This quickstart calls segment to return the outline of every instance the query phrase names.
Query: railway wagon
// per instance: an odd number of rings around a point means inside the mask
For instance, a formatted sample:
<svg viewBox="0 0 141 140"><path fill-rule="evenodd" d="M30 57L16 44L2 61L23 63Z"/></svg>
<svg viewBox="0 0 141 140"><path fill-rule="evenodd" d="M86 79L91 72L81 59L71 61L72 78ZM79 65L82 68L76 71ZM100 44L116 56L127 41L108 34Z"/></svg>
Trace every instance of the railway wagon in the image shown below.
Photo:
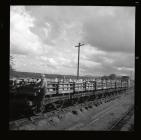
<svg viewBox="0 0 141 140"><path fill-rule="evenodd" d="M15 83L17 82L10 80L10 111L14 111L23 113L24 112L30 112L36 114L45 110L46 106L50 105L57 106L57 107L62 105L65 101L70 101L74 102L74 100L82 98L86 99L90 99L100 97L105 97L109 95L109 93L116 91L120 91L125 90L128 88L128 81L116 80L99 80L95 81L67 82L49 82L48 80L48 86L47 86L45 95L41 98L40 99L41 89L39 82L38 84L39 79L33 80L29 82L26 82L22 80L16 84ZM15 114L13 113L11 112L11 114Z"/></svg>

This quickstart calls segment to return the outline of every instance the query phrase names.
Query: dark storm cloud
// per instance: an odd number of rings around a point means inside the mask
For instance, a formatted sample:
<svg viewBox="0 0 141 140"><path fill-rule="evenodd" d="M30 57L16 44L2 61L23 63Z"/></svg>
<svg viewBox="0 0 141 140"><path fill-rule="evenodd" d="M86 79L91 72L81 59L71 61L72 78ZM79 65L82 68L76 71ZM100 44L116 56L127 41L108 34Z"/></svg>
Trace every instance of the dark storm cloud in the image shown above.
<svg viewBox="0 0 141 140"><path fill-rule="evenodd" d="M34 20L35 27L31 28L32 32L33 32L40 36L41 39L46 43L52 43L52 39L54 39L58 37L63 29L63 24L65 23L69 23L77 21L82 23L83 27L83 41L88 43L93 46L105 51L110 51L115 52L113 51L124 52L132 52L134 51L135 29L135 8L133 7L122 7L102 6L104 7L96 6L97 7L91 6L81 6L77 7L73 6L50 6L48 7L44 6L40 7L36 6L37 7L32 7L28 6L30 7L26 7L27 11L31 14L31 16L35 17L35 22ZM51 32L50 32L48 37L44 36L43 28L46 28L46 23L49 23L51 26Z"/></svg>
<svg viewBox="0 0 141 140"><path fill-rule="evenodd" d="M94 46L101 50L108 51L117 52L115 51L122 52L134 52L134 48L135 32L134 8L127 8L126 10L123 8L119 8L114 11L114 15L112 16L102 16L98 18L93 19L90 21L86 21L84 24L84 30L85 34L84 35L84 39L85 41L93 46Z"/></svg>
<svg viewBox="0 0 141 140"><path fill-rule="evenodd" d="M103 64L108 65L110 64L111 66L120 67L124 66L125 67L134 67L134 63L135 59L134 58L134 54L132 53L107 53L103 55L102 54L100 55L92 55L88 57L90 58L86 58L90 61L93 61L102 63Z"/></svg>

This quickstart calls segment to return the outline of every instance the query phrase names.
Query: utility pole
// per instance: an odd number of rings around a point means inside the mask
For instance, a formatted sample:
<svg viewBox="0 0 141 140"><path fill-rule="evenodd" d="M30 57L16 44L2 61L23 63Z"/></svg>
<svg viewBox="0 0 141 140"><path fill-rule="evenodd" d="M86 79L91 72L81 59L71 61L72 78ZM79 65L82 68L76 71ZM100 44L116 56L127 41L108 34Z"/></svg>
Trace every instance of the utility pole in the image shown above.
<svg viewBox="0 0 141 140"><path fill-rule="evenodd" d="M80 46L83 46L84 44L79 43L78 46L74 46L77 47L78 47L78 59L77 72L77 80L79 77L79 62L80 50Z"/></svg>
<svg viewBox="0 0 141 140"><path fill-rule="evenodd" d="M132 72L131 70L130 79L132 79Z"/></svg>

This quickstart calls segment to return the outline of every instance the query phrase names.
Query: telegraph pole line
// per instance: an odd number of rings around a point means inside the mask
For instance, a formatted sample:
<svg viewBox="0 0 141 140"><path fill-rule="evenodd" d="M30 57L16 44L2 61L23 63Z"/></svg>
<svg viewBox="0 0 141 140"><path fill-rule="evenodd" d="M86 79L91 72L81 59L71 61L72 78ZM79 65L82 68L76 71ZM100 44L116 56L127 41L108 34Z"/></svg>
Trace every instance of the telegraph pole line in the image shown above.
<svg viewBox="0 0 141 140"><path fill-rule="evenodd" d="M74 46L77 47L78 47L78 59L77 72L77 80L79 77L79 64L80 52L80 46L86 45L84 44L79 43L78 46Z"/></svg>

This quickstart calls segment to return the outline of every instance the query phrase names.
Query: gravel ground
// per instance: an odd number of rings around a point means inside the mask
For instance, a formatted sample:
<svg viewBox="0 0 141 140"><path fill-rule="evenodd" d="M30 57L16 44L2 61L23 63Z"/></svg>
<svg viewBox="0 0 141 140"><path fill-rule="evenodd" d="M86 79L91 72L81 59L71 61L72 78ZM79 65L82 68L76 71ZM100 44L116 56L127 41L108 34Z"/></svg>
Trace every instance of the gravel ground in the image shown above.
<svg viewBox="0 0 141 140"><path fill-rule="evenodd" d="M110 102L104 103L96 107L97 106L90 106L86 108L78 106L77 106L69 111L68 113L68 111L58 115L50 118L47 118L28 124L14 129L18 130L68 130L66 131L75 130L79 130L79 131L83 130L87 130L104 131L109 130L109 129L117 119L119 119L133 104L134 106L134 94L133 90L132 93L130 90L130 93L126 95L122 95L121 97L114 100ZM128 124L124 126L121 130L122 131L129 131L134 125L134 116L132 116L132 117L128 122Z"/></svg>
<svg viewBox="0 0 141 140"><path fill-rule="evenodd" d="M121 131L134 131L134 114L133 114L126 124L121 128Z"/></svg>

